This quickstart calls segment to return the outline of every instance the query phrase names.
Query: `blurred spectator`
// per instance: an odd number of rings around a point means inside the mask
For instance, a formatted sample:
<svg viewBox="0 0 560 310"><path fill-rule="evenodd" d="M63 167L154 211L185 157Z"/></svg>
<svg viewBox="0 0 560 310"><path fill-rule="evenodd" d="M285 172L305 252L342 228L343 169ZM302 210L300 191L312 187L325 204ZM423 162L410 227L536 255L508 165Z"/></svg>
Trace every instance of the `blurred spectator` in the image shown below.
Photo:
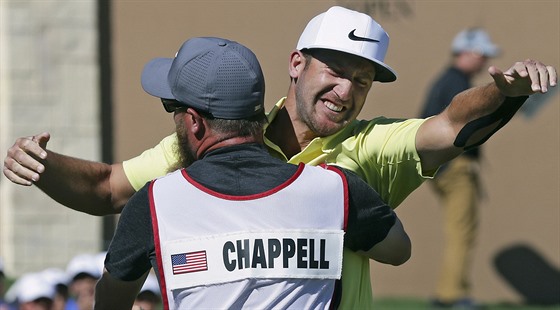
<svg viewBox="0 0 560 310"><path fill-rule="evenodd" d="M77 306L74 300L69 299L69 290L68 288L69 278L67 274L64 270L57 268L49 268L42 271L41 274L55 289L55 296L53 302L52 310L76 310Z"/></svg>
<svg viewBox="0 0 560 310"><path fill-rule="evenodd" d="M2 258L0 258L0 310L5 310L9 309L7 304L4 300L5 283L5 279L4 266Z"/></svg>
<svg viewBox="0 0 560 310"><path fill-rule="evenodd" d="M52 308L55 295L55 287L40 273L27 273L18 278L6 293L6 302L16 307L13 309L24 310L51 310Z"/></svg>
<svg viewBox="0 0 560 310"><path fill-rule="evenodd" d="M160 288L155 274L150 273L147 278L136 299L134 303L133 309L152 310L160 309L162 305L161 294Z"/></svg>
<svg viewBox="0 0 560 310"><path fill-rule="evenodd" d="M5 308L0 307L0 310L38 309L61 310L93 310L94 292L95 285L102 273L103 263L106 252L96 254L80 254L71 259L67 266L66 270L55 268L49 268L39 272L25 274L15 281L5 294Z"/></svg>
<svg viewBox="0 0 560 310"><path fill-rule="evenodd" d="M93 309L95 289L96 282L101 277L105 252L97 254L81 254L74 257L69 263L66 270L69 280L69 285L68 285L70 297L74 299L77 305L77 309L82 310L89 310Z"/></svg>
<svg viewBox="0 0 560 310"><path fill-rule="evenodd" d="M479 213L478 211L481 194L479 179L479 170L480 148L473 148L465 152L447 164L441 167L431 183L444 209L444 231L445 237L443 258L433 306L438 307L446 307L459 306L463 309L476 308L476 304L472 301L470 294L471 290L470 277L472 254L478 232ZM476 28L461 31L454 39L451 46L452 54L451 64L438 77L432 85L429 91L423 107L423 111L420 117L424 118L438 114L447 107L455 95L471 87L472 78L484 69L489 58L497 56L498 48L483 29Z"/></svg>

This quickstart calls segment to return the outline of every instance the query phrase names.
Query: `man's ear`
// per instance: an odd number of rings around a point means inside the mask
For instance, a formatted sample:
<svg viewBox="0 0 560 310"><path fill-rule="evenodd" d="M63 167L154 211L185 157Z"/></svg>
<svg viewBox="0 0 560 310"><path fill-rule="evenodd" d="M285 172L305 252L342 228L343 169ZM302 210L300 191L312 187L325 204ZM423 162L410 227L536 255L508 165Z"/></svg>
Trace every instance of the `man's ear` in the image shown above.
<svg viewBox="0 0 560 310"><path fill-rule="evenodd" d="M207 124L204 118L195 110L189 107L186 111L185 115L186 119L185 118L185 123L188 124L188 130L192 132L191 133L197 137L200 137L204 135L207 129Z"/></svg>
<svg viewBox="0 0 560 310"><path fill-rule="evenodd" d="M296 79L300 76L304 69L306 64L306 59L302 52L298 50L293 50L290 55L289 64L289 74L292 79Z"/></svg>

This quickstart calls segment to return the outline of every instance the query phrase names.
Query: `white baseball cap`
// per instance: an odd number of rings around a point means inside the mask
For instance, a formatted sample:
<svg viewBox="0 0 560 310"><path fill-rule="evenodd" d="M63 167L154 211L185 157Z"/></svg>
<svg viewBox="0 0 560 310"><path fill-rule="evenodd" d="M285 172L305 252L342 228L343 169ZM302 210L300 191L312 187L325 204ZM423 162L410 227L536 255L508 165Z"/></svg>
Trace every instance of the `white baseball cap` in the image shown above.
<svg viewBox="0 0 560 310"><path fill-rule="evenodd" d="M102 270L99 261L99 257L94 254L79 254L72 258L68 264L66 270L70 283L79 275L83 274L88 275L94 278L100 278L102 274Z"/></svg>
<svg viewBox="0 0 560 310"><path fill-rule="evenodd" d="M55 286L58 285L65 285L67 286L70 281L68 275L63 269L57 268L51 267L53 268L48 268L40 272L40 275L48 282Z"/></svg>
<svg viewBox="0 0 560 310"><path fill-rule="evenodd" d="M369 15L337 6L333 6L325 12L318 15L309 22L301 35L296 48L299 50L319 48L339 51L359 56L373 62L376 68L376 72L374 81L385 82L391 82L396 80L396 74L394 70L383 62L389 45L389 37L385 30L373 19Z"/></svg>
<svg viewBox="0 0 560 310"><path fill-rule="evenodd" d="M452 43L452 53L469 52L476 52L487 57L496 57L499 53L499 48L491 41L490 37L487 32L479 28L473 28L464 30L457 34Z"/></svg>
<svg viewBox="0 0 560 310"><path fill-rule="evenodd" d="M157 278L154 273L149 273L140 291L140 293L144 292L149 291L157 295L160 295L161 293L159 285Z"/></svg>
<svg viewBox="0 0 560 310"><path fill-rule="evenodd" d="M55 287L50 283L42 276L38 273L32 273L23 275L18 281L17 288L17 301L21 303L30 302L40 298L47 298L52 300L55 295Z"/></svg>

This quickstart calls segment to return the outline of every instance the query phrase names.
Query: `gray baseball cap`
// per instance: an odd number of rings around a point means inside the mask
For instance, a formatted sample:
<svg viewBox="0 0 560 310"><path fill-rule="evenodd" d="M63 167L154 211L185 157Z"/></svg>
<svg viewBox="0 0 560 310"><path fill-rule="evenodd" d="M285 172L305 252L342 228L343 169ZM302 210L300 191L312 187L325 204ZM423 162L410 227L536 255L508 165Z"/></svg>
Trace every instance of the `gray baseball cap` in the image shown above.
<svg viewBox="0 0 560 310"><path fill-rule="evenodd" d="M147 63L142 72L141 81L143 89L152 96L167 99L174 99L188 107L212 114L215 118L230 119L239 119L248 118L264 111L264 104L265 82L261 67L254 53L246 47L236 42L225 39L213 37L196 37L188 40L182 45L174 58L156 58Z"/></svg>
<svg viewBox="0 0 560 310"><path fill-rule="evenodd" d="M491 41L490 37L487 32L482 29L478 28L472 28L461 31L457 34L453 40L451 48L453 53L468 52L476 52L487 57L496 57L499 53L499 48Z"/></svg>

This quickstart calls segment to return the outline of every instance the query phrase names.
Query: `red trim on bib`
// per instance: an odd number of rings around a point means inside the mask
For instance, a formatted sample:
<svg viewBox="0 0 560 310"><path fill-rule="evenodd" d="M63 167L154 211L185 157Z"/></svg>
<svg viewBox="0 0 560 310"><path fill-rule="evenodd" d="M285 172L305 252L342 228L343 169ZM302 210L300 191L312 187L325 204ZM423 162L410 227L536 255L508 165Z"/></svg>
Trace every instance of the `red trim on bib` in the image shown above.
<svg viewBox="0 0 560 310"><path fill-rule="evenodd" d="M237 201L252 200L264 197L269 196L285 188L295 181L299 177L303 171L305 166L303 163L300 163L297 170L288 180L276 187L264 192L256 194L250 195L241 195L239 196L223 194L212 190L192 179L185 169L182 169L181 172L184 178L190 183L198 189L210 195L226 200Z"/></svg>
<svg viewBox="0 0 560 310"><path fill-rule="evenodd" d="M150 209L152 224L152 228L154 236L154 241L156 256L158 270L160 282L160 289L162 297L163 306L166 310L170 308L167 291L164 272L163 267L163 263L159 233L159 229L156 211L154 198L153 193L153 186L157 180L155 180L150 183L149 188L149 197Z"/></svg>
<svg viewBox="0 0 560 310"><path fill-rule="evenodd" d="M325 164L321 164L320 166L325 168L326 169L337 173L341 178L343 183L344 199L344 217L343 230L346 231L347 229L348 216L349 208L349 198L348 185L347 180L345 175L339 168L332 166L327 165Z"/></svg>

